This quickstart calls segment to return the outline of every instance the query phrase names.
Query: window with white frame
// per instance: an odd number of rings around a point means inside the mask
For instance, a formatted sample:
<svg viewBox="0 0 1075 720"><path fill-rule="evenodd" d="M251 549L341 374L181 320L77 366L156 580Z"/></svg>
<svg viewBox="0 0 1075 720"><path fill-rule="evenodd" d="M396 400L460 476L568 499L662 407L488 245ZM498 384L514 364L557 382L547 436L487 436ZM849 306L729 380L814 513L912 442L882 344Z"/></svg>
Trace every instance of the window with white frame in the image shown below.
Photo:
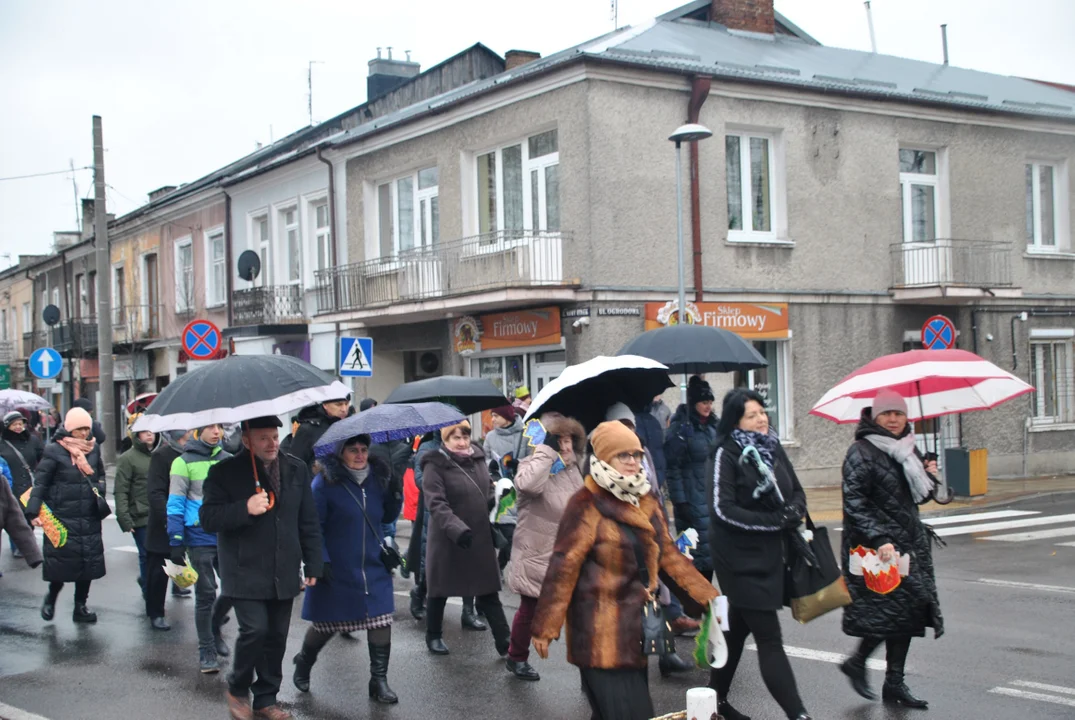
<svg viewBox="0 0 1075 720"><path fill-rule="evenodd" d="M252 236L256 250L259 254L261 263L261 269L258 281L261 286L270 286L274 284L274 275L272 244L271 240L268 215L263 215L254 216L252 223Z"/></svg>
<svg viewBox="0 0 1075 720"><path fill-rule="evenodd" d="M226 266L225 239L223 229L216 229L206 234L206 299L207 307L216 307L226 304L226 285L227 281Z"/></svg>
<svg viewBox="0 0 1075 720"><path fill-rule="evenodd" d="M113 326L123 326L126 322L126 310L125 306L126 302L125 289L125 270L123 265L118 265L113 268L112 274L111 293L113 309Z"/></svg>
<svg viewBox="0 0 1075 720"><path fill-rule="evenodd" d="M8 315L7 309L0 309L0 334L0 340L5 342L9 340Z"/></svg>
<svg viewBox="0 0 1075 720"><path fill-rule="evenodd" d="M752 132L726 134L725 139L728 224L728 240L733 241L777 240L777 178L776 164L777 136L772 134Z"/></svg>
<svg viewBox="0 0 1075 720"><path fill-rule="evenodd" d="M381 257L385 258L416 250L427 250L439 243L439 172L437 167L430 167L377 186L378 236Z"/></svg>
<svg viewBox="0 0 1075 720"><path fill-rule="evenodd" d="M501 238L521 237L528 232L559 232L561 224L559 176L558 130L553 129L529 137L524 141L479 154L476 158L478 214L477 228L479 233L491 237L481 240L483 244L495 243Z"/></svg>
<svg viewBox="0 0 1075 720"><path fill-rule="evenodd" d="M285 256L285 271L288 285L301 282L302 256L301 238L299 228L299 215L297 207L290 207L279 211L279 218L281 238L280 247Z"/></svg>
<svg viewBox="0 0 1075 720"><path fill-rule="evenodd" d="M52 291L52 304L59 308L60 306L60 292L58 287L54 287Z"/></svg>
<svg viewBox="0 0 1075 720"><path fill-rule="evenodd" d="M1053 252L1058 249L1059 225L1059 169L1055 164L1032 162L1025 165L1026 185L1026 234L1028 249L1044 252Z"/></svg>
<svg viewBox="0 0 1075 720"><path fill-rule="evenodd" d="M769 417L769 425L777 431L782 441L788 442L793 440L794 433L791 382L791 356L790 341L758 341L753 343L756 350L766 358L769 363L767 367L754 370L736 372L734 380L736 387L746 387L759 393L765 400L765 409Z"/></svg>
<svg viewBox="0 0 1075 720"><path fill-rule="evenodd" d="M195 308L194 287L194 267L192 239L188 236L175 243L175 275L176 311L181 313L191 311Z"/></svg>
<svg viewBox="0 0 1075 720"><path fill-rule="evenodd" d="M1044 333L1053 337L1031 339L1031 380L1035 388L1033 421L1035 425L1070 424L1075 422L1075 346L1072 339L1075 331L1051 331Z"/></svg>
<svg viewBox="0 0 1075 720"><path fill-rule="evenodd" d="M939 227L938 213L939 197L938 152L929 150L899 149L899 157L903 239L905 243L933 242L937 239Z"/></svg>
<svg viewBox="0 0 1075 720"><path fill-rule="evenodd" d="M75 279L76 297L76 318L87 318L89 311L89 302L86 278L86 274L78 274Z"/></svg>
<svg viewBox="0 0 1075 720"><path fill-rule="evenodd" d="M329 214L327 200L320 200L311 203L309 207L312 230L311 235L314 239L317 254L316 263L316 270L320 271L328 268L332 265Z"/></svg>
<svg viewBox="0 0 1075 720"><path fill-rule="evenodd" d="M22 323L23 333L30 333L33 331L32 310L30 301L22 304Z"/></svg>

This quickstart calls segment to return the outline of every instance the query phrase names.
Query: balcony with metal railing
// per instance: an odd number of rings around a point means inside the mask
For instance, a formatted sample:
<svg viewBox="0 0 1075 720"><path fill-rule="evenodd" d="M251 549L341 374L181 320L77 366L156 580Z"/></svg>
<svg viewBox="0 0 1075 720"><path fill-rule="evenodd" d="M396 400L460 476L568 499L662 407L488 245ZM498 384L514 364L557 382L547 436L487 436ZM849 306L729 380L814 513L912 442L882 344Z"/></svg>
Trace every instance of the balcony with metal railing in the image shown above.
<svg viewBox="0 0 1075 720"><path fill-rule="evenodd" d="M150 342L161 338L161 321L163 306L159 305L125 305L112 308L112 331L113 343L127 345Z"/></svg>
<svg viewBox="0 0 1075 720"><path fill-rule="evenodd" d="M304 324L306 320L303 305L303 291L299 285L285 285L283 286L263 286L236 290L232 297L232 325L238 327L260 325L281 325Z"/></svg>
<svg viewBox="0 0 1075 720"><path fill-rule="evenodd" d="M452 297L500 289L562 287L578 284L573 280L564 280L564 244L574 240L570 232L547 232L522 230L495 232L410 250L390 256L317 271L315 292L318 314L383 307L398 303Z"/></svg>
<svg viewBox="0 0 1075 720"><path fill-rule="evenodd" d="M27 332L22 334L22 347L20 357L27 358L32 354L34 350L47 346L48 334L44 331Z"/></svg>
<svg viewBox="0 0 1075 720"><path fill-rule="evenodd" d="M1014 287L1012 262L1014 247L1010 242L953 239L945 238L930 242L896 243L890 246L891 290L896 301L917 302L967 302L990 297L1016 298L1022 295L1021 288Z"/></svg>
<svg viewBox="0 0 1075 720"><path fill-rule="evenodd" d="M98 329L96 316L85 316L75 319L60 323L50 328L49 333L51 347L62 353L74 352L77 356L95 351L98 346Z"/></svg>
<svg viewBox="0 0 1075 720"><path fill-rule="evenodd" d="M0 364L6 365L12 363L15 358L15 342L10 340L0 340Z"/></svg>

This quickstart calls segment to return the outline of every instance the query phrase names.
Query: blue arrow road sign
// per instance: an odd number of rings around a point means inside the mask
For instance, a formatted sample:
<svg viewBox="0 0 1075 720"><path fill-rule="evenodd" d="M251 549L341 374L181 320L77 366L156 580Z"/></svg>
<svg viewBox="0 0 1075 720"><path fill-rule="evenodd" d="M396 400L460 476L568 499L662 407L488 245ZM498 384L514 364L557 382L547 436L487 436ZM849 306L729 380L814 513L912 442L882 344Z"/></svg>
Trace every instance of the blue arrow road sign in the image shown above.
<svg viewBox="0 0 1075 720"><path fill-rule="evenodd" d="M50 347L36 349L31 355L28 362L29 368L32 374L39 379L52 379L59 375L62 370L62 359L59 353L54 349Z"/></svg>
<svg viewBox="0 0 1075 720"><path fill-rule="evenodd" d="M342 337L340 341L339 354L339 374L343 377L372 377L373 371L372 365L373 349L373 343L372 338L364 337Z"/></svg>

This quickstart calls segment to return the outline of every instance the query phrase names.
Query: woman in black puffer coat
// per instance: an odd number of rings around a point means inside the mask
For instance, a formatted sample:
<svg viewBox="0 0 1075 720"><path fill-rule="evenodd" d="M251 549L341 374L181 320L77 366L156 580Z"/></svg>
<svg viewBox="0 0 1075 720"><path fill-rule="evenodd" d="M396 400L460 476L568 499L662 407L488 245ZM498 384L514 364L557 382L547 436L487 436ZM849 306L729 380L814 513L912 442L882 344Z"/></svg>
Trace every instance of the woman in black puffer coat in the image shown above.
<svg viewBox="0 0 1075 720"><path fill-rule="evenodd" d="M688 385L686 403L677 409L667 433L664 448L666 464L667 493L673 502L676 528L677 533L693 527L698 533L698 546L692 552L696 569L706 578L712 578L713 567L710 554L708 493L713 477L707 474L706 468L715 451L718 419L713 410L714 397L710 385L698 376L692 376Z"/></svg>
<svg viewBox="0 0 1075 720"><path fill-rule="evenodd" d="M858 651L841 666L857 693L868 699L877 699L867 684L865 663L869 655L883 642L887 645L887 670L881 698L887 703L925 710L927 703L913 696L904 683L904 666L911 638L924 636L927 627L932 627L937 638L943 634L943 620L939 605L932 558L932 533L920 520L917 506L931 499L935 483L936 462L925 462L917 452L904 398L887 389L876 396L872 407L863 411L854 444L849 448L843 467L843 573L853 601L844 611L843 628L846 635L862 638ZM857 545L876 551L882 561L900 554L910 555L909 573L895 590L883 596L867 588L863 577L850 574L848 556Z"/></svg>
<svg viewBox="0 0 1075 720"><path fill-rule="evenodd" d="M49 590L41 609L42 619L53 620L56 598L66 582L75 582L75 607L72 620L83 623L94 623L98 617L86 608L91 581L106 575L101 518L98 513L97 496L105 497L105 472L100 450L92 436L92 420L86 411L76 407L68 412L64 425L47 447L35 473L35 484L25 513L39 526L38 516L43 503L47 504L55 516L67 528L67 541L58 549L49 542L45 544L43 574L45 581L50 583Z"/></svg>
<svg viewBox="0 0 1075 720"><path fill-rule="evenodd" d="M21 498L22 494L33 485L33 473L44 452L44 443L28 429L23 415L16 410L3 416L3 429L0 435L0 454L7 462L11 470L13 481L12 489L17 499Z"/></svg>

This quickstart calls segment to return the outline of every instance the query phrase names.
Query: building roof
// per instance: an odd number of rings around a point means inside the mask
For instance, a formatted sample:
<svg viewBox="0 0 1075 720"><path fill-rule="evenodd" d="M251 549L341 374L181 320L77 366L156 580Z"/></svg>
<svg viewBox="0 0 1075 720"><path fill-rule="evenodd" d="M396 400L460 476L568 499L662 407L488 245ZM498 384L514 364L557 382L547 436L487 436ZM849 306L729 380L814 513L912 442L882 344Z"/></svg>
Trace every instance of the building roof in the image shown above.
<svg viewBox="0 0 1075 720"><path fill-rule="evenodd" d="M719 23L696 19L709 7L709 0L696 0L640 26L623 28L513 69L490 79L480 80L401 109L339 135L330 144L345 145L385 129L440 110L445 107L571 63L588 59L686 75L707 75L722 79L852 95L916 104L948 106L952 108L1075 121L1075 98L1063 89L1025 79L875 53L824 46L785 17L776 12L776 33L771 36L730 30Z"/></svg>

